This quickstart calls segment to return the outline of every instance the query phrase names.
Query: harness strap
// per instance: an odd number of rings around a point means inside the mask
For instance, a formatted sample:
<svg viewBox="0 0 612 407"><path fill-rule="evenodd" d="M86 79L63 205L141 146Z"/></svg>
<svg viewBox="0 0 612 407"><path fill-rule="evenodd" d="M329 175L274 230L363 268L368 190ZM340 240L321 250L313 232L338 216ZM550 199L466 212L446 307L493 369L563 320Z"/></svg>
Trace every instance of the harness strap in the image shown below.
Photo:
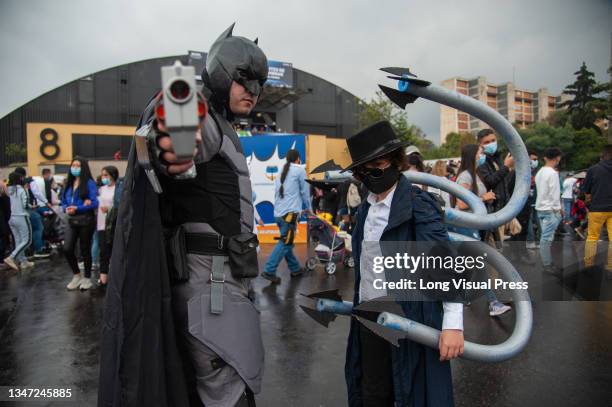
<svg viewBox="0 0 612 407"><path fill-rule="evenodd" d="M221 314L223 311L223 285L225 281L224 274L224 264L227 256L212 255L212 266L210 279L211 281L210 312L214 314Z"/></svg>

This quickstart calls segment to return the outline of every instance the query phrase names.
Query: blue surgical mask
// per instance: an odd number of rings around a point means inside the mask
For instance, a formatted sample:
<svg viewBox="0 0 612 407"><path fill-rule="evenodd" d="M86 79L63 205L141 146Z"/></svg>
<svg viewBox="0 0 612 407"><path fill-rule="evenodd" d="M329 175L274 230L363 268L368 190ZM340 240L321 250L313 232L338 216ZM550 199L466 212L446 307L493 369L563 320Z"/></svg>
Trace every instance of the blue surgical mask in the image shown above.
<svg viewBox="0 0 612 407"><path fill-rule="evenodd" d="M483 150L485 154L492 155L496 153L497 149L497 142L493 142L488 144L483 147Z"/></svg>
<svg viewBox="0 0 612 407"><path fill-rule="evenodd" d="M110 179L105 177L106 178L101 178L101 183L104 185L109 185L110 183Z"/></svg>
<svg viewBox="0 0 612 407"><path fill-rule="evenodd" d="M81 170L81 168L77 167L71 167L70 170L71 174L76 177L80 176Z"/></svg>
<svg viewBox="0 0 612 407"><path fill-rule="evenodd" d="M484 164L486 160L486 156L484 154L480 154L477 162L477 166L480 166Z"/></svg>
<svg viewBox="0 0 612 407"><path fill-rule="evenodd" d="M533 160L531 160L530 164L532 169L536 169L538 167L538 163L539 164L537 159Z"/></svg>

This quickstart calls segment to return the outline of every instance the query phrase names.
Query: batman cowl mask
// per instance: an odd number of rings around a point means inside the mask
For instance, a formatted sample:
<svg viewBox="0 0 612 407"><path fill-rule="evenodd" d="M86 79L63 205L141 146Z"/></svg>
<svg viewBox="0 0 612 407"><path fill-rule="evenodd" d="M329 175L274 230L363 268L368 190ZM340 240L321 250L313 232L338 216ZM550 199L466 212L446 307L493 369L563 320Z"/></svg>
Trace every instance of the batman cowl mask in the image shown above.
<svg viewBox="0 0 612 407"><path fill-rule="evenodd" d="M267 79L268 73L268 62L266 56L257 44L257 39L253 41L246 38L231 35L235 24L226 29L213 44L207 56L206 65L201 75L204 84L212 93L213 102L227 108L232 81L235 81L245 87L249 93L255 96L260 96L263 86Z"/></svg>

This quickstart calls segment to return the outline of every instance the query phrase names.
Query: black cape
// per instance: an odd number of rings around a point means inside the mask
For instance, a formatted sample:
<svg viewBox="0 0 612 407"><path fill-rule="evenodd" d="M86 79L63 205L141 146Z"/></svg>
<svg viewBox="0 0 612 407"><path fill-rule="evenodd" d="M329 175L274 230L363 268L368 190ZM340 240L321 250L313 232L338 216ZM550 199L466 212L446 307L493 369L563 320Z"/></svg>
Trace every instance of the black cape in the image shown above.
<svg viewBox="0 0 612 407"><path fill-rule="evenodd" d="M113 245L113 251L104 308L98 403L101 407L134 406L189 406L187 386L177 343L172 313L171 292L165 256L163 234L159 206L159 197L153 190L142 168L138 165L134 145L132 145L122 193Z"/></svg>

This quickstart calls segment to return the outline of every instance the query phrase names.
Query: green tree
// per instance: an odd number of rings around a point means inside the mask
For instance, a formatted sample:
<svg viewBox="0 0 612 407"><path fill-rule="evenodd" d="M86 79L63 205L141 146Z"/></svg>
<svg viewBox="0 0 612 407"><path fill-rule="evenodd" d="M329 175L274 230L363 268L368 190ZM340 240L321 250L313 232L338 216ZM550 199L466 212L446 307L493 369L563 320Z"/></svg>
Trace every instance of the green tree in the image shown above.
<svg viewBox="0 0 612 407"><path fill-rule="evenodd" d="M564 170L578 170L587 168L597 162L602 149L606 143L606 139L602 137L599 132L594 129L584 129L576 130L569 124L563 127L555 127L543 122L537 123L525 129L521 129L519 132L529 150L535 150L541 158L545 150L550 147L556 147L560 148L563 154L561 165Z"/></svg>
<svg viewBox="0 0 612 407"><path fill-rule="evenodd" d="M544 121L554 127L563 127L567 124L569 116L566 109L560 109L552 111Z"/></svg>
<svg viewBox="0 0 612 407"><path fill-rule="evenodd" d="M452 132L447 135L444 143L438 147L424 152L424 159L433 159L442 158L457 157L461 155L461 150L465 144L476 144L476 137L469 133L458 133Z"/></svg>
<svg viewBox="0 0 612 407"><path fill-rule="evenodd" d="M598 162L602 151L605 144L607 144L606 138L602 137L599 132L593 129L583 129L575 131L574 137L574 148L569 155L568 166L570 170L579 170L588 168Z"/></svg>
<svg viewBox="0 0 612 407"><path fill-rule="evenodd" d="M609 74L610 81L601 85L602 91L607 93L607 100L602 108L605 117L608 121L608 126L607 133L608 143L612 143L612 123L610 123L612 120L612 65L607 70L608 76Z"/></svg>
<svg viewBox="0 0 612 407"><path fill-rule="evenodd" d="M26 160L27 152L26 148L23 144L15 143L10 143L5 146L5 154L14 162L22 162Z"/></svg>
<svg viewBox="0 0 612 407"><path fill-rule="evenodd" d="M358 122L361 129L382 120L386 120L390 122L395 132L399 138L417 146L429 149L434 144L425 139L425 135L420 128L408 122L405 111L398 107L392 102L379 90L370 101L361 101Z"/></svg>
<svg viewBox="0 0 612 407"><path fill-rule="evenodd" d="M606 84L600 84L595 81L594 77L594 73L588 70L584 61L579 70L574 73L576 80L571 84L566 86L563 93L574 97L560 105L567 108L568 116L571 124L575 129L592 128L600 132L601 130L595 124L596 121L605 117L605 104L606 100L602 97L596 96L606 91Z"/></svg>

